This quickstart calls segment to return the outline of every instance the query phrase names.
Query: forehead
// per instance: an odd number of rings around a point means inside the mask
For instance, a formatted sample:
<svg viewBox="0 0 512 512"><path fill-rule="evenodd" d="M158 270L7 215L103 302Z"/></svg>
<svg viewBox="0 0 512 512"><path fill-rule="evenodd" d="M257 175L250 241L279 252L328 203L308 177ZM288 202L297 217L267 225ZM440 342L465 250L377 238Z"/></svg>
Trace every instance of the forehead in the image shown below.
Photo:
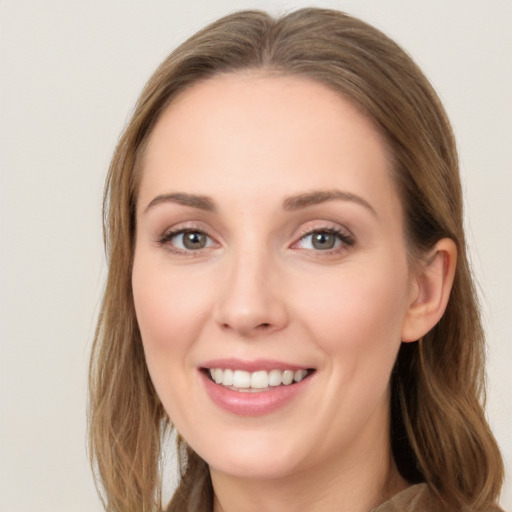
<svg viewBox="0 0 512 512"><path fill-rule="evenodd" d="M197 135L204 133L210 137L213 132L231 137L236 133L254 135L263 127L266 131L273 125L276 129L270 133L275 136L280 129L282 137L274 138L275 142L285 142L287 134L297 136L299 131L313 139L318 139L327 134L331 128L341 128L345 140L349 137L355 138L363 132L369 143L376 142L386 151L386 145L371 119L351 101L329 86L305 77L284 75L257 70L250 70L244 72L228 73L215 76L193 84L177 95L161 116L150 138L150 145L154 145L161 139L159 135L172 135L178 139L185 128L193 128ZM243 133L238 132L238 127L244 127ZM351 125L353 129L347 131L347 125Z"/></svg>
<svg viewBox="0 0 512 512"><path fill-rule="evenodd" d="M238 194L281 196L317 189L348 188L351 193L372 195L387 191L395 194L391 178L391 165L385 141L370 119L348 100L325 85L305 78L264 75L260 71L216 76L195 84L177 96L158 121L148 141L142 168L140 201L148 201L152 194L179 191L208 195L236 190Z"/></svg>

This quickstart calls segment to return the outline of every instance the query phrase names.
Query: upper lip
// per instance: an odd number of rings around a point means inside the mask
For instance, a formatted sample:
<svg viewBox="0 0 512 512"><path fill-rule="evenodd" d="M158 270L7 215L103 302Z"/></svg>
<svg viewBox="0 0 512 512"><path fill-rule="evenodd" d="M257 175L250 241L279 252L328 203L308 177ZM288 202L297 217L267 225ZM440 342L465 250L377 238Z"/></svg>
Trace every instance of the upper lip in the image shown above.
<svg viewBox="0 0 512 512"><path fill-rule="evenodd" d="M276 360L265 359L243 360L231 358L224 358L222 359L209 360L200 365L201 368L206 369L211 369L218 368L223 369L242 370L250 372L254 372L263 370L268 371L275 369L286 370L292 370L313 369L307 365L294 364L287 362Z"/></svg>

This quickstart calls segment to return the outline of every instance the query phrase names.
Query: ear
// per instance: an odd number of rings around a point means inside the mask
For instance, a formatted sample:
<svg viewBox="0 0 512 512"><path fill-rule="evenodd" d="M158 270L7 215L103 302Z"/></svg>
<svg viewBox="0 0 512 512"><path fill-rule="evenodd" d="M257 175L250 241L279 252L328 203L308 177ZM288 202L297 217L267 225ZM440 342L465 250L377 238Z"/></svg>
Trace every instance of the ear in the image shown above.
<svg viewBox="0 0 512 512"><path fill-rule="evenodd" d="M425 261L412 277L411 295L410 302L402 327L402 341L407 342L417 341L435 326L444 313L448 302L455 274L457 251L456 245L452 239L444 238L437 242Z"/></svg>

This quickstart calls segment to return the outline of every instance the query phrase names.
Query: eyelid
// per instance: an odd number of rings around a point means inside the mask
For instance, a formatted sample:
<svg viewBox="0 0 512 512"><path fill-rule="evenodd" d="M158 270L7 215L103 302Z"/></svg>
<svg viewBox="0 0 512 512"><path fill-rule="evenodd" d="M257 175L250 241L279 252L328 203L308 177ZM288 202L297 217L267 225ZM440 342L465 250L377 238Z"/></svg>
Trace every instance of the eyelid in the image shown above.
<svg viewBox="0 0 512 512"><path fill-rule="evenodd" d="M211 234L210 230L200 225L202 223L186 222L169 227L159 234L156 241L157 244L164 247L171 252L177 254L187 256L198 256L215 246L219 246L220 244L216 237ZM179 235L188 232L195 232L203 234L213 243L205 247L194 250L195 249L182 249L171 244L172 240Z"/></svg>
<svg viewBox="0 0 512 512"><path fill-rule="evenodd" d="M330 221L320 221L310 221L303 224L297 232L294 238L297 241L310 234L316 232L323 232L321 231L341 233L344 237L356 240L353 233L345 226L336 222Z"/></svg>
<svg viewBox="0 0 512 512"><path fill-rule="evenodd" d="M309 222L303 226L294 238L295 241L291 244L290 248L306 251L314 254L318 256L333 254L348 250L350 248L354 245L356 241L354 236L348 228L339 224L331 222ZM331 233L337 236L341 243L337 246L333 248L324 250L318 249L303 249L296 246L307 237L312 235L315 233L323 233L321 232Z"/></svg>

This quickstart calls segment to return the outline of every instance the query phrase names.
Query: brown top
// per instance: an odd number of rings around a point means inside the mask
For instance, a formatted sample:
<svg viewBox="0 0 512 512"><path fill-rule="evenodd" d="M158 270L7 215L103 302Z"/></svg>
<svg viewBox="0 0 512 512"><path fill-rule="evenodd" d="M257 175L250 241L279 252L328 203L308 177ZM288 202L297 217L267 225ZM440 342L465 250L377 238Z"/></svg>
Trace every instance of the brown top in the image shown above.
<svg viewBox="0 0 512 512"><path fill-rule="evenodd" d="M426 484L422 483L410 487L399 493L384 503L373 509L371 512L436 512L433 507L433 502Z"/></svg>
<svg viewBox="0 0 512 512"><path fill-rule="evenodd" d="M430 493L427 484L421 483L410 487L397 494L389 500L370 511L371 512L438 512L436 508L435 502ZM493 506L489 512L504 512L499 506Z"/></svg>

